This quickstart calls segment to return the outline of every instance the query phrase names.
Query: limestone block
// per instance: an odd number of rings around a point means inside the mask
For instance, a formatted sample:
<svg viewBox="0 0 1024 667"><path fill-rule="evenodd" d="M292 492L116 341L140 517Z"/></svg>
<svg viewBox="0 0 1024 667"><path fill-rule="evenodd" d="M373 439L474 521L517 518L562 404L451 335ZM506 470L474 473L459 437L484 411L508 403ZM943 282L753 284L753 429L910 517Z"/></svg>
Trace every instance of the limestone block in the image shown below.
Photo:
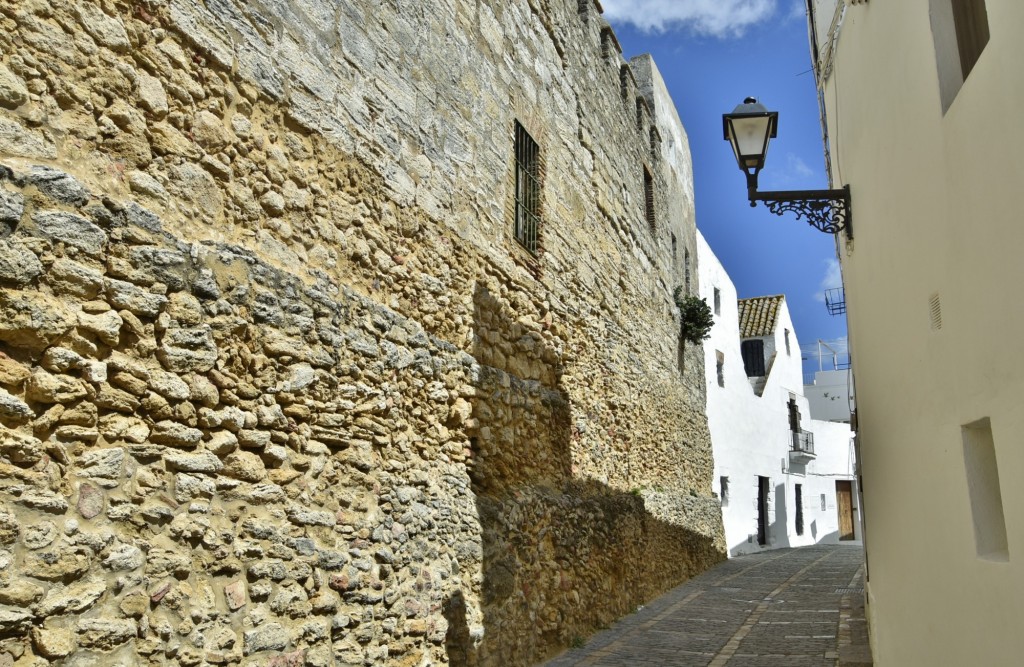
<svg viewBox="0 0 1024 667"><path fill-rule="evenodd" d="M22 287L33 281L42 274L43 268L36 255L22 244L5 239L0 239L0 283L17 287Z"/></svg>
<svg viewBox="0 0 1024 667"><path fill-rule="evenodd" d="M118 480L123 475L125 456L125 449L117 447L88 451L80 457L77 462L79 466L79 474L86 477L110 480Z"/></svg>
<svg viewBox="0 0 1024 667"><path fill-rule="evenodd" d="M287 631L278 623L268 623L257 628L243 633L243 651L246 656L259 652L273 650L282 650L288 645L289 639Z"/></svg>
<svg viewBox="0 0 1024 667"><path fill-rule="evenodd" d="M97 618L79 620L77 630L79 644L86 648L100 650L110 650L135 638L137 634L137 623L130 619L110 619Z"/></svg>
<svg viewBox="0 0 1024 667"><path fill-rule="evenodd" d="M21 633L31 627L32 620L33 616L29 611L21 609L9 608L0 607L0 632L7 634ZM257 649L260 650L268 650L266 649Z"/></svg>
<svg viewBox="0 0 1024 667"><path fill-rule="evenodd" d="M100 579L91 579L74 583L66 586L60 585L50 588L39 603L35 610L39 616L44 618L63 614L74 614L81 613L93 607L98 600L103 596L107 589L105 582Z"/></svg>
<svg viewBox="0 0 1024 667"><path fill-rule="evenodd" d="M134 570L142 567L145 563L145 557L141 549L133 545L127 544L121 544L113 549L103 558L102 563L103 567L113 571L119 571Z"/></svg>
<svg viewBox="0 0 1024 667"><path fill-rule="evenodd" d="M12 424L22 424L30 420L35 416L33 411L24 401L0 388L0 421ZM3 440L4 435L0 432L0 451L4 448Z"/></svg>
<svg viewBox="0 0 1024 667"><path fill-rule="evenodd" d="M0 153L6 156L48 160L53 160L57 158L57 149L54 143L45 135L41 132L25 128L17 121L4 115L0 115Z"/></svg>
<svg viewBox="0 0 1024 667"><path fill-rule="evenodd" d="M140 106L151 114L158 120L165 117L169 109L167 95L165 90L159 79L155 78L144 72L139 74L138 87L138 95Z"/></svg>
<svg viewBox="0 0 1024 667"><path fill-rule="evenodd" d="M32 628L31 636L33 647L37 653L46 658L53 660L63 658L73 653L76 647L76 639L70 629L42 626Z"/></svg>
<svg viewBox="0 0 1024 667"><path fill-rule="evenodd" d="M54 523L49 521L42 521L28 526L25 528L22 541L26 548L32 550L36 550L44 548L50 545L58 537L58 532Z"/></svg>
<svg viewBox="0 0 1024 667"><path fill-rule="evenodd" d="M193 448L201 441L203 433L199 430L168 420L164 420L153 425L150 436L151 442L184 448Z"/></svg>
<svg viewBox="0 0 1024 667"><path fill-rule="evenodd" d="M46 281L51 285L56 294L68 294L88 299L94 298L102 291L104 283L102 273L72 260L60 258L53 263L45 277Z"/></svg>
<svg viewBox="0 0 1024 667"><path fill-rule="evenodd" d="M264 463L260 457L250 452L236 451L227 456L224 462L224 474L234 478L249 482L258 482L266 479L267 473Z"/></svg>
<svg viewBox="0 0 1024 667"><path fill-rule="evenodd" d="M157 357L167 370L177 373L202 373L212 369L217 360L218 351L209 326L203 325L198 327L176 328L166 330L157 353Z"/></svg>
<svg viewBox="0 0 1024 667"><path fill-rule="evenodd" d="M72 403L89 395L89 391L81 380L68 375L50 373L38 367L32 374L26 383L26 398L40 403L52 404L56 403L65 404Z"/></svg>
<svg viewBox="0 0 1024 667"><path fill-rule="evenodd" d="M27 180L45 195L63 204L74 206L82 206L88 202L91 197L90 192L77 179L63 171L44 166L33 166L28 176Z"/></svg>
<svg viewBox="0 0 1024 667"><path fill-rule="evenodd" d="M0 588L0 604L26 608L42 598L44 593L44 588L25 580L16 579L11 581L6 585Z"/></svg>
<svg viewBox="0 0 1024 667"><path fill-rule="evenodd" d="M81 367L85 360L76 352L63 346L53 346L46 350L40 363L43 368L54 373L67 373Z"/></svg>
<svg viewBox="0 0 1024 667"><path fill-rule="evenodd" d="M148 576L155 578L166 576L188 576L192 571L192 560L187 554L179 553L166 549L154 547L150 549L145 567L145 571Z"/></svg>
<svg viewBox="0 0 1024 667"><path fill-rule="evenodd" d="M41 351L56 339L70 331L77 320L71 310L60 300L38 292L26 292L10 289L0 289L0 340L17 347Z"/></svg>
<svg viewBox="0 0 1024 667"><path fill-rule="evenodd" d="M175 500L180 503L187 502L195 498L208 498L213 496L216 492L216 486L213 480L208 478L182 473L175 475Z"/></svg>
<svg viewBox="0 0 1024 667"><path fill-rule="evenodd" d="M24 365L0 353L0 384L13 387L21 385L31 374L31 370Z"/></svg>
<svg viewBox="0 0 1024 667"><path fill-rule="evenodd" d="M94 400L98 407L131 415L139 408L140 402L134 395L105 383L101 383L99 392ZM119 431L108 431L103 434L110 440L112 434L116 440L120 435ZM140 442L135 439L130 442Z"/></svg>
<svg viewBox="0 0 1024 667"><path fill-rule="evenodd" d="M192 454L175 452L166 454L164 458L169 470L182 472L212 474L218 472L224 468L224 463L214 454L207 450Z"/></svg>
<svg viewBox="0 0 1024 667"><path fill-rule="evenodd" d="M127 52L131 45L123 23L119 19L105 14L100 7L92 3L80 1L73 5L76 16L84 28L99 44L119 53Z"/></svg>
<svg viewBox="0 0 1024 667"><path fill-rule="evenodd" d="M53 241L58 241L77 248L90 255L100 255L106 247L107 235L101 228L84 217L71 213L59 211L43 211L33 215L32 220L39 234Z"/></svg>
<svg viewBox="0 0 1024 667"><path fill-rule="evenodd" d="M28 92L22 79L13 73L5 66L0 63L0 106L10 109L14 109L23 104L28 100Z"/></svg>
<svg viewBox="0 0 1024 667"><path fill-rule="evenodd" d="M119 343L120 331L123 321L115 311L111 310L99 315L93 315L83 312L78 312L78 324L81 329L94 334L106 345L115 346Z"/></svg>
<svg viewBox="0 0 1024 667"><path fill-rule="evenodd" d="M9 191L0 186L0 222L11 228L17 225L21 218L24 212L24 197L19 193Z"/></svg>
<svg viewBox="0 0 1024 667"><path fill-rule="evenodd" d="M57 551L45 552L38 554L27 562L26 574L34 578L49 581L71 581L80 578L89 570L90 564L88 557L80 553L71 552L65 549L61 549Z"/></svg>
<svg viewBox="0 0 1024 667"><path fill-rule="evenodd" d="M154 177L143 171L134 170L128 173L129 186L132 192L153 198L163 202L167 201L170 195L166 190Z"/></svg>
<svg viewBox="0 0 1024 667"><path fill-rule="evenodd" d="M0 508L0 544L7 545L14 544L18 539L21 529L21 525L14 514L6 508Z"/></svg>
<svg viewBox="0 0 1024 667"><path fill-rule="evenodd" d="M104 281L107 298L111 305L118 309L123 309L141 317L155 318L168 300L165 296L148 292L131 283L107 277Z"/></svg>
<svg viewBox="0 0 1024 667"><path fill-rule="evenodd" d="M191 398L191 392L187 383L175 374L162 371L152 371L148 383L149 388L167 399L179 401Z"/></svg>

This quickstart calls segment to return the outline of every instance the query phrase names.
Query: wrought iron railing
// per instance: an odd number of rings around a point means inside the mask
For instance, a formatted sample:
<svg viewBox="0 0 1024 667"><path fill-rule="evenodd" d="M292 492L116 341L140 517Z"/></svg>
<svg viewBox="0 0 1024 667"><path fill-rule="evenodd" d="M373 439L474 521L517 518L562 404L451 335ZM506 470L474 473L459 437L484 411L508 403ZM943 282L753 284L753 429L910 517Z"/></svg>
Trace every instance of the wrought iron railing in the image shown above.
<svg viewBox="0 0 1024 667"><path fill-rule="evenodd" d="M791 431L792 439L792 451L806 453L811 455L815 455L814 444L814 436L813 432L801 431Z"/></svg>
<svg viewBox="0 0 1024 667"><path fill-rule="evenodd" d="M833 288L825 291L825 300L827 309L830 315L837 315L846 313L845 293L844 288Z"/></svg>

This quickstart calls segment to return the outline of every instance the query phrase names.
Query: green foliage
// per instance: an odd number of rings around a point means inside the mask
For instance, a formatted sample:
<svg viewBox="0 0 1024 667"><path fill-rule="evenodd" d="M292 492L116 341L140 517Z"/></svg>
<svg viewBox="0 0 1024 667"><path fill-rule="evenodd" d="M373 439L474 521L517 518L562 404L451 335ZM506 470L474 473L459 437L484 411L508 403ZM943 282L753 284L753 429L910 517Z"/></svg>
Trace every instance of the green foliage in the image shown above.
<svg viewBox="0 0 1024 667"><path fill-rule="evenodd" d="M707 304L706 299L683 293L682 287L676 287L673 296L675 302L680 311L680 317L681 335L684 340L693 344L699 344L710 336L710 331L714 323L711 307Z"/></svg>

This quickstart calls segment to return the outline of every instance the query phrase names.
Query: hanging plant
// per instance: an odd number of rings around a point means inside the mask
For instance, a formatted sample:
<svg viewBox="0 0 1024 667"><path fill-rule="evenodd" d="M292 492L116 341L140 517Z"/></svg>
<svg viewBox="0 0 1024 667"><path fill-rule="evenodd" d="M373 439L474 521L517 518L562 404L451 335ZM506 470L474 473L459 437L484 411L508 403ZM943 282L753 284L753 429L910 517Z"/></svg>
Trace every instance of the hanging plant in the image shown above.
<svg viewBox="0 0 1024 667"><path fill-rule="evenodd" d="M680 312L680 332L682 340L697 345L710 337L710 331L714 323L712 311L705 298L699 298L693 295L683 293L682 286L675 288L673 295L674 300Z"/></svg>

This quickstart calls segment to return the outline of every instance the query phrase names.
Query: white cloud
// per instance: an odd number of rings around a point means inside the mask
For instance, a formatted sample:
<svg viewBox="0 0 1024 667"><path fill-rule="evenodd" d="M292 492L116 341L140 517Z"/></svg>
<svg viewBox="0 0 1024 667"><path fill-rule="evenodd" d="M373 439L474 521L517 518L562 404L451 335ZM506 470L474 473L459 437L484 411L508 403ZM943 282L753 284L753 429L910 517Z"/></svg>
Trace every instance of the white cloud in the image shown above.
<svg viewBox="0 0 1024 667"><path fill-rule="evenodd" d="M790 9L787 18L791 20L799 20L803 21L806 20L807 14L807 9L805 0L791 0Z"/></svg>
<svg viewBox="0 0 1024 667"><path fill-rule="evenodd" d="M819 286L819 290L814 296L815 300L821 302L825 302L825 290L842 287L842 277L840 265L838 260L834 258L825 260L825 272Z"/></svg>
<svg viewBox="0 0 1024 667"><path fill-rule="evenodd" d="M722 37L742 35L746 28L770 18L775 11L777 0L602 0L605 17L612 23L620 22L631 23L641 30L659 32L679 28L687 27L698 33Z"/></svg>
<svg viewBox="0 0 1024 667"><path fill-rule="evenodd" d="M805 179L815 176L814 171L798 156L792 153L787 153L787 166L791 176L794 176L800 179Z"/></svg>

